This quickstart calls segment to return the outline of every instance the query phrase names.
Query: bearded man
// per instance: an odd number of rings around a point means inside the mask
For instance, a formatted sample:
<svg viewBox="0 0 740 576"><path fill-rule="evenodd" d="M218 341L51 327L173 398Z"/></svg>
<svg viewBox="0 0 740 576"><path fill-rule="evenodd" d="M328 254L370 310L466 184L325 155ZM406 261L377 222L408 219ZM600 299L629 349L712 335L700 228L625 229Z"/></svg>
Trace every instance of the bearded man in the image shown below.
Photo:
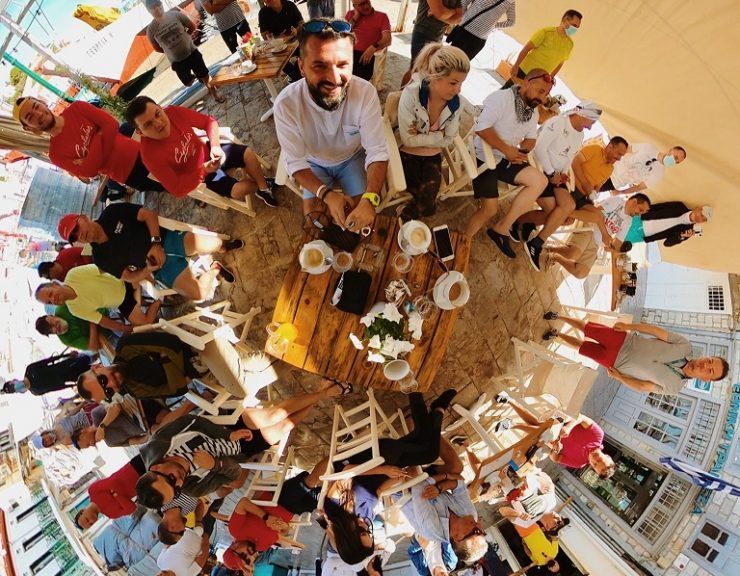
<svg viewBox="0 0 740 576"><path fill-rule="evenodd" d="M274 103L274 112L276 131L288 172L303 189L304 213L323 209L321 204L326 204L334 221L343 228L356 232L374 222L375 208L380 202L380 192L386 176L388 157L378 96L373 84L352 75L354 37L350 23L340 19L319 18L306 22L298 34L300 55L299 66L304 78L291 84L282 91ZM332 189L335 184L342 190Z"/></svg>

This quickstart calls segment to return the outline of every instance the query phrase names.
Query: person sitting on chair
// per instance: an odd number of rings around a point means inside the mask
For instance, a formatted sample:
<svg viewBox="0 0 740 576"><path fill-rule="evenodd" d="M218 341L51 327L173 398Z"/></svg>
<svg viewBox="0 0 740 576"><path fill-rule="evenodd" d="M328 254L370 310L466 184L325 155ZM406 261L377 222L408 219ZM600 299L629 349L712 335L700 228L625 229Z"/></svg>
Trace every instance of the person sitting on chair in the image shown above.
<svg viewBox="0 0 740 576"><path fill-rule="evenodd" d="M274 180L265 178L258 158L252 149L239 144L231 143L220 145L219 126L215 118L187 108L173 105L162 108L151 98L139 95L129 103L125 113L127 121L134 125L141 136L141 151L143 162L169 193L178 198L188 195L202 183L210 190L223 197L242 200L249 194L253 193L270 207L278 206L272 191ZM225 171L233 168L242 168L246 174L244 179L239 180L227 175ZM207 145L194 132L193 127L206 131Z"/></svg>
<svg viewBox="0 0 740 576"><path fill-rule="evenodd" d="M375 54L389 46L392 41L390 21L386 13L376 10L372 5L371 0L352 0L353 10L349 10L344 17L352 26L352 30L355 36L355 43L353 49L353 74L368 81L373 77L375 61Z"/></svg>
<svg viewBox="0 0 740 576"><path fill-rule="evenodd" d="M75 267L93 263L92 256L82 255L83 248L79 246L72 246L63 249L59 252L56 259L52 262L42 262L38 265L37 270L40 278L44 278L50 280L64 281L69 270Z"/></svg>
<svg viewBox="0 0 740 576"><path fill-rule="evenodd" d="M599 144L591 144L582 148L572 161L572 167L575 179L575 188L572 194L577 210L594 203L594 197L611 175L615 164L626 154L629 144L622 136L613 136L605 147Z"/></svg>
<svg viewBox="0 0 740 576"><path fill-rule="evenodd" d="M299 28L303 23L303 16L295 3L290 0L264 0L264 6L259 10L258 19L260 31L263 37L269 39L280 38L289 41L295 37ZM292 59L283 67L283 72L293 81L299 80L302 76L297 64ZM298 56L297 48L293 56Z"/></svg>
<svg viewBox="0 0 740 576"><path fill-rule="evenodd" d="M56 335L65 346L81 350L88 350L96 353L100 347L100 337L109 338L112 332L104 328L99 328L97 324L78 318L71 313L65 303L56 307L54 315L47 315L39 317L35 324L36 330L43 335ZM107 315L107 310L100 309L101 314Z"/></svg>

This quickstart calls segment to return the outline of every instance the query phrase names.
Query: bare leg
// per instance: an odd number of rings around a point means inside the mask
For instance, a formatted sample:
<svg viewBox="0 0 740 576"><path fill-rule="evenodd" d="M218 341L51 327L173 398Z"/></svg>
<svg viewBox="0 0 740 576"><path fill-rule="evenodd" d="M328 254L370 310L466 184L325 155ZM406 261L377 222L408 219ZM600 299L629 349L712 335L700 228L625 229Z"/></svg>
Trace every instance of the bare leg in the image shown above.
<svg viewBox="0 0 740 576"><path fill-rule="evenodd" d="M524 431L527 434L531 433L537 430L538 426L533 425L529 424L523 424L519 423L512 426L513 429L516 429Z"/></svg>
<svg viewBox="0 0 740 576"><path fill-rule="evenodd" d="M567 190L563 188L555 188L555 199L556 203L555 207L547 216L545 223L538 236L541 240L545 241L566 219L575 209L575 202L572 198Z"/></svg>
<svg viewBox="0 0 740 576"><path fill-rule="evenodd" d="M510 397L507 403L517 414L522 421L526 424L532 426L539 426L541 423L539 419L530 411L524 406L517 401L511 398Z"/></svg>
<svg viewBox="0 0 740 576"><path fill-rule="evenodd" d="M311 407L316 403L322 400L338 395L341 391L337 386L324 388L312 393L289 398L272 407L258 408L245 408L242 414L242 420L249 427L253 429L261 429L275 425L288 418L295 413Z"/></svg>
<svg viewBox="0 0 740 576"><path fill-rule="evenodd" d="M508 236L510 228L519 217L529 210L530 206L539 198L547 184L547 177L531 165L518 173L514 181L518 185L523 185L524 187L515 197L508 212L493 227L494 231L502 235Z"/></svg>
<svg viewBox="0 0 740 576"><path fill-rule="evenodd" d="M309 406L301 410L292 413L286 418L271 426L260 428L260 431L265 441L272 445L276 444L289 435L292 430L310 413L312 406Z"/></svg>
<svg viewBox="0 0 740 576"><path fill-rule="evenodd" d="M479 201L479 206L470 218L466 226L465 233L468 237L472 238L482 228L495 216L498 211L498 198L481 198Z"/></svg>
<svg viewBox="0 0 740 576"><path fill-rule="evenodd" d="M214 236L189 232L184 236L184 245L185 251L188 256L199 255L206 255L218 252L223 247L223 242L218 236Z"/></svg>
<svg viewBox="0 0 740 576"><path fill-rule="evenodd" d="M249 179L245 179L240 181L233 185L231 189L230 198L237 200L242 200L248 195L254 193L257 189L257 184L253 180Z"/></svg>
<svg viewBox="0 0 740 576"><path fill-rule="evenodd" d="M326 472L329 460L330 459L327 456L315 465L313 469L305 479L305 484L310 488L314 488L318 487L321 483L320 477Z"/></svg>
<svg viewBox="0 0 740 576"><path fill-rule="evenodd" d="M247 148L243 155L245 171L256 184L260 190L267 190L268 186L263 173L262 167L256 154L251 148Z"/></svg>
<svg viewBox="0 0 740 576"><path fill-rule="evenodd" d="M587 277L590 271L582 264L576 261L564 257L557 253L553 253L552 256L553 260L562 266L570 274L579 279L583 279ZM552 252L556 249L555 248L548 249Z"/></svg>
<svg viewBox="0 0 740 576"><path fill-rule="evenodd" d="M584 331L586 322L580 319L560 315L558 318L567 324L578 330L582 332Z"/></svg>
<svg viewBox="0 0 740 576"><path fill-rule="evenodd" d="M574 349L578 351L583 344L583 340L574 337L569 335L558 332L557 339L561 342Z"/></svg>
<svg viewBox="0 0 740 576"><path fill-rule="evenodd" d="M212 291L214 280L218 274L218 270L210 270L202 274L196 278L188 267L177 277L172 287L178 293L193 300L202 300L208 297Z"/></svg>
<svg viewBox="0 0 740 576"><path fill-rule="evenodd" d="M225 102L225 98L219 94L215 86L212 85L210 74L204 78L197 79L206 86L210 94L217 102L221 103Z"/></svg>

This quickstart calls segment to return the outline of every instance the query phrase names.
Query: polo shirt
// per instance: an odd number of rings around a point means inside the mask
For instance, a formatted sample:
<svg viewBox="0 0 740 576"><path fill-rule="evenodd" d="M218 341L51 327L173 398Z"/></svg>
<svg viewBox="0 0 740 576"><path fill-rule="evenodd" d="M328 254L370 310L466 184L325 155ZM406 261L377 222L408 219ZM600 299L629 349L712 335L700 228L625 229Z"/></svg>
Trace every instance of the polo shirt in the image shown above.
<svg viewBox="0 0 740 576"><path fill-rule="evenodd" d="M361 17L352 28L355 38L354 51L364 52L367 48L380 41L384 31L391 31L391 27L389 19L386 13L375 10L369 15ZM345 16L345 20L350 21L355 14L355 10L349 10Z"/></svg>
<svg viewBox="0 0 740 576"><path fill-rule="evenodd" d="M476 123L475 131L479 132L488 128L493 128L501 139L508 145L516 146L524 139L537 139L537 112L533 113L529 121L520 122L517 117L515 109L515 91L519 88L515 86L510 89L495 91L483 100L483 109ZM479 160L485 161L480 136L475 137L476 154ZM494 148L493 152L497 163L505 156L500 150Z"/></svg>
<svg viewBox="0 0 740 576"><path fill-rule="evenodd" d="M109 518L113 519L132 514L136 509L136 505L132 500L136 495L135 484L145 471L139 455L114 473L110 477L101 479L92 483L88 488L88 492L91 502L97 505L103 515Z"/></svg>
<svg viewBox="0 0 740 576"><path fill-rule="evenodd" d="M597 144L586 146L579 151L583 154L585 160L581 165L585 175L587 182L593 186L598 190L612 174L614 166L606 161L603 147Z"/></svg>
<svg viewBox="0 0 740 576"><path fill-rule="evenodd" d="M387 161L389 157L383 127L382 116L377 92L372 84L358 77L352 77L348 85L346 98L335 111L325 110L316 104L309 92L305 79L291 83L281 91L274 103L274 118L277 135L284 157L288 173L292 175L297 171L311 168L309 162L322 166L335 166L352 157L361 149L365 150L365 168L374 162Z"/></svg>
<svg viewBox="0 0 740 576"><path fill-rule="evenodd" d="M64 283L73 289L77 296L73 299L67 301L66 304L70 312L77 317L96 324L100 322L103 316L99 311L100 308L117 309L123 302L126 294L124 282L98 269L99 268L93 264L75 268L68 273Z"/></svg>
<svg viewBox="0 0 740 576"><path fill-rule="evenodd" d="M152 21L147 28L147 37L151 43L159 45L170 62L179 62L186 59L196 48L188 29L192 23L188 16L178 9L173 9L164 13L163 18L161 22Z"/></svg>
<svg viewBox="0 0 740 576"><path fill-rule="evenodd" d="M238 541L250 541L254 543L256 550L261 552L270 548L273 544L277 543L282 534L268 527L266 523L260 518L253 514L241 514L234 512L231 516L228 527L231 535ZM281 506L261 506L261 508L273 516L279 517L286 522L290 522L293 518L294 514Z"/></svg>
<svg viewBox="0 0 740 576"><path fill-rule="evenodd" d="M604 432L598 424L594 423L588 428L585 428L580 424L574 427L569 434L561 439L562 448L559 453L560 457L559 463L564 466L572 468L582 468L588 464L588 454L595 449L601 448L604 437Z"/></svg>
<svg viewBox="0 0 740 576"><path fill-rule="evenodd" d="M66 346L82 350L89 350L90 323L75 316L70 312L66 304L63 304L56 307L54 315L65 320L68 326L68 330L63 334L56 335L62 343ZM107 337L111 334L107 329L99 328L99 333ZM102 308L98 311L102 314L106 315L106 309Z"/></svg>
<svg viewBox="0 0 740 576"><path fill-rule="evenodd" d="M96 222L101 225L108 239L102 243L91 243L93 260L96 265L103 271L120 278L129 265L139 269L145 267L147 254L151 247L151 237L146 223L138 220L138 215L142 205L130 203L114 203L105 208Z"/></svg>
<svg viewBox="0 0 740 576"><path fill-rule="evenodd" d="M71 104L61 113L64 123L61 133L50 138L49 147L49 158L53 164L78 177L92 178L100 174L105 174L117 182L126 183L139 154L139 143L119 133L119 122L108 113L86 102L76 101Z"/></svg>
<svg viewBox="0 0 740 576"><path fill-rule="evenodd" d="M73 246L61 250L54 262L61 265L62 269L62 277L59 279L63 282L67 274L72 268L83 265L92 263L92 256L82 256L83 248L81 247Z"/></svg>
<svg viewBox="0 0 740 576"><path fill-rule="evenodd" d="M180 539L176 544L165 547L160 553L157 559L157 566L162 570L170 570L174 572L176 576L198 576L203 568L194 561L201 555L203 527L197 527L193 529L186 528L184 533Z"/></svg>
<svg viewBox="0 0 740 576"><path fill-rule="evenodd" d="M130 439L139 437L147 433L139 424L136 419L123 410L122 410L118 417L111 422L105 429L105 433L104 442L111 447L115 447L128 446ZM91 412L93 424L98 427L105 417L107 412L105 407L99 406Z"/></svg>
<svg viewBox="0 0 740 576"><path fill-rule="evenodd" d="M529 42L533 44L534 48L529 51L520 65L521 71L525 73L537 68L552 73L558 65L568 59L574 45L573 40L566 35L562 36L558 31L558 27L546 27L539 30L530 38Z"/></svg>
<svg viewBox="0 0 740 576"><path fill-rule="evenodd" d="M558 115L546 121L540 129L535 147L533 151L536 158L545 174L560 173L567 173L575 156L582 146L584 135L583 131L577 131L572 124L570 115Z"/></svg>
<svg viewBox="0 0 740 576"><path fill-rule="evenodd" d="M297 6L291 0L281 0L281 12L276 12L272 8L265 6L260 9L258 17L259 28L263 33L268 32L272 34L276 37L281 35L302 22L303 18Z"/></svg>
<svg viewBox="0 0 740 576"><path fill-rule="evenodd" d="M170 105L164 109L170 122L170 134L165 140L153 140L145 137L141 138L141 154L142 160L147 168L169 193L176 197L186 196L202 182L206 174L202 166L208 158L206 145L196 135L192 128L198 128L208 132L216 122L215 118L184 107Z"/></svg>

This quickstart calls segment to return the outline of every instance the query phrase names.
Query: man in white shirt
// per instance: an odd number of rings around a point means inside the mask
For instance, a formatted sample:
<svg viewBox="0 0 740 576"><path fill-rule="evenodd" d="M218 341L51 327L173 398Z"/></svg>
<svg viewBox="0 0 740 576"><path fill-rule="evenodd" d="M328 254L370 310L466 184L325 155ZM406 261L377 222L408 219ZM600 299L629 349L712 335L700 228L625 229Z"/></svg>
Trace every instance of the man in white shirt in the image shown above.
<svg viewBox="0 0 740 576"><path fill-rule="evenodd" d="M305 23L298 34L300 54L299 66L304 78L291 84L282 91L274 103L274 112L276 131L288 172L304 190L304 213L323 209L322 204L326 204L334 221L344 228L356 233L373 223L387 169L388 154L377 92L370 82L352 76L354 38L349 23L343 20L317 19ZM331 188L337 183L342 191Z"/></svg>
<svg viewBox="0 0 740 576"><path fill-rule="evenodd" d="M209 542L208 537L204 535L202 526L197 526L193 529L186 528L175 544L165 547L160 553L157 559L157 564L161 571L158 576L198 576L201 572L209 554Z"/></svg>
<svg viewBox="0 0 740 576"><path fill-rule="evenodd" d="M537 134L537 106L543 103L554 84L554 80L545 70L535 69L527 74L521 85L492 93L483 101L483 110L478 118L476 126L476 153L479 165L485 162L482 141L491 146L497 164L494 170L486 169L473 180L474 197L480 200L479 206L467 223L465 234L472 238L498 212L498 180L524 187L514 199L508 212L486 233L509 259L516 256L509 242L509 232L516 219L526 212L542 193L547 185L547 178L536 168L527 164L527 155L535 146Z"/></svg>
<svg viewBox="0 0 740 576"><path fill-rule="evenodd" d="M663 240L663 247L675 246L701 232L701 225L710 221L713 214L713 209L707 205L689 209L682 202L667 202L652 205L649 213L641 217L644 240L647 243Z"/></svg>
<svg viewBox="0 0 740 576"><path fill-rule="evenodd" d="M572 197L568 188L568 172L573 159L582 146L585 129L589 129L600 118L602 110L592 102L585 101L566 114L554 117L544 123L540 129L534 153L536 159L548 180L548 184L537 202L541 209L528 211L516 221L510 232L511 238L518 242L523 240L526 244L526 253L535 270L540 271L540 258L544 243L555 230L564 223L567 218L575 209L575 201ZM540 225L543 226L538 235L530 240L531 233Z"/></svg>
<svg viewBox="0 0 740 576"><path fill-rule="evenodd" d="M677 165L686 160L686 150L681 146L677 145L661 153L653 144L645 143L637 143L629 146L627 154L614 164L614 169L610 178L601 186L600 191L607 191L613 190L614 194L629 195L655 186L664 176L665 168Z"/></svg>

